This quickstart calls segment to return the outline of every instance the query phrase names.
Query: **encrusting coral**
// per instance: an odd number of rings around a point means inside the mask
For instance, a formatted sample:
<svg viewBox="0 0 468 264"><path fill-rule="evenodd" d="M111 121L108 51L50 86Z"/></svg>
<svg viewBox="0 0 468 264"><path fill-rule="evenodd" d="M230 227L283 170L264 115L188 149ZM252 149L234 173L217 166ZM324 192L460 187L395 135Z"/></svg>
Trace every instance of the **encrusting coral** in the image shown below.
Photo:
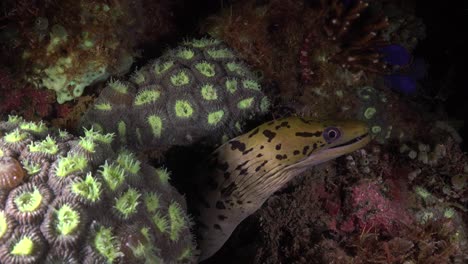
<svg viewBox="0 0 468 264"><path fill-rule="evenodd" d="M131 152L125 151L114 152L110 145L113 140L113 134L102 134L91 129L86 131L83 137L77 138L64 131L47 128L44 124L27 122L16 116L10 116L9 120L0 123L0 263L191 263L195 263L196 251L190 228L190 221L186 213L185 199L169 184L169 172L162 168L155 168L141 162Z"/></svg>
<svg viewBox="0 0 468 264"><path fill-rule="evenodd" d="M186 145L207 137L220 143L223 136L225 141L239 131L244 121L269 109L269 100L263 93L256 77L243 62L238 59L235 53L219 40L208 38L188 40L175 49L168 51L159 58L134 72L129 81L111 80L103 90L92 108L87 111L82 119L82 127L92 127L107 132L114 132L122 143L133 149L149 149L164 145Z"/></svg>
<svg viewBox="0 0 468 264"><path fill-rule="evenodd" d="M174 25L174 18L171 14L174 3L166 0L150 1L129 1L125 0L111 1L94 1L90 0L68 1L8 1L3 1L0 6L6 15L2 19L2 26L0 33L5 52L0 55L13 61L19 75L29 82L39 87L53 90L56 94L56 100L60 104L81 96L86 87L96 82L104 80L113 75L126 73L130 68L137 54L137 46L146 41L157 41L163 36L168 34Z"/></svg>

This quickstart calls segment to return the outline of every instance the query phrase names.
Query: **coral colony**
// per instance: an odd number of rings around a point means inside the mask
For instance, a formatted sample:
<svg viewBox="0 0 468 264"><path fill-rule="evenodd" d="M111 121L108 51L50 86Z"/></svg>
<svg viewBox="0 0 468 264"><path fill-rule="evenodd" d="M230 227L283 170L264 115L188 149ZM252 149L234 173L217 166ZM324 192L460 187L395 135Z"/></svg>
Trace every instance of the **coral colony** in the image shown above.
<svg viewBox="0 0 468 264"><path fill-rule="evenodd" d="M114 138L114 134L102 134L93 130L86 130L84 137L76 138L64 131L50 129L43 124L26 122L15 116L11 116L7 122L0 122L0 231L0 263L114 263L117 259L122 263L157 263L190 262L195 259L195 247L190 232L190 221L185 211L185 200L168 182L170 172L163 168L155 168L139 161L134 154L126 151L114 152L110 146Z"/></svg>
<svg viewBox="0 0 468 264"><path fill-rule="evenodd" d="M423 58L413 57L416 46L426 36L424 23L404 1L325 0L307 1L279 0L234 0L216 10L202 6L181 13L177 6L190 2L181 0L49 1L4 0L0 5L0 194L0 264L59 263L303 263L467 263L468 157L460 148L461 136L445 115L421 110L437 108L427 102L422 81L428 68Z"/></svg>
<svg viewBox="0 0 468 264"><path fill-rule="evenodd" d="M235 53L219 40L208 38L188 40L175 49L167 51L164 55L133 73L129 81L111 80L101 93L94 106L84 116L82 126L87 127L93 126L107 132L114 132L121 142L138 149L147 149L165 145L187 145L209 135L213 139L219 137L218 142L238 133L244 120L261 113L265 113L269 108L269 99L263 94L257 79L244 63L236 58Z"/></svg>

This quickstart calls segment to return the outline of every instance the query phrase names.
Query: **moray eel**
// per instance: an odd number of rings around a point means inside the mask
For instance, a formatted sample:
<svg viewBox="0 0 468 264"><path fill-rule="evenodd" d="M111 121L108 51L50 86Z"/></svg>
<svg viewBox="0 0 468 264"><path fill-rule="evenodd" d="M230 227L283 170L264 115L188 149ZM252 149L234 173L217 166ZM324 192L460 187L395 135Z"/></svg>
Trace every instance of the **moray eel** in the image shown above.
<svg viewBox="0 0 468 264"><path fill-rule="evenodd" d="M205 174L199 185L196 211L198 226L198 237L201 254L200 261L212 256L225 242L240 222L261 207L267 198L293 178L312 166L333 159L361 148L371 141L366 124L358 121L336 121L319 122L298 117L288 117L263 124L249 132L233 139L220 146L211 156L207 168L216 168Z"/></svg>

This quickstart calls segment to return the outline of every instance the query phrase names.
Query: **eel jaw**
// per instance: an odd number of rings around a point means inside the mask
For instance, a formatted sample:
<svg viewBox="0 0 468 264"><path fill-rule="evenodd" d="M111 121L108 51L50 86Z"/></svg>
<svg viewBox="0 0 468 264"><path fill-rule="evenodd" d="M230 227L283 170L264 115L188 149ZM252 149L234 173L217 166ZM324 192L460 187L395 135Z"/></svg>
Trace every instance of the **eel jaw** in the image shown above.
<svg viewBox="0 0 468 264"><path fill-rule="evenodd" d="M369 133L366 128L356 136L345 140L347 141L330 146L330 147L319 150L304 158L295 165L292 165L293 167L298 168L306 169L312 166L317 165L347 154L362 148L368 144L371 140L371 137Z"/></svg>

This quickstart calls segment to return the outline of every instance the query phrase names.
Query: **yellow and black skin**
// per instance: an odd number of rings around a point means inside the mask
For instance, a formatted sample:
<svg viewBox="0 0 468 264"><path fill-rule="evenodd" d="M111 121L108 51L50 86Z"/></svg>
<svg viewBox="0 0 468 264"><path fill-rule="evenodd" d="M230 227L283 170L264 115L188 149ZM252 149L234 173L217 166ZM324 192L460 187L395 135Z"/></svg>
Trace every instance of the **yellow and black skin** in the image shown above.
<svg viewBox="0 0 468 264"><path fill-rule="evenodd" d="M326 121L322 122L300 117L287 117L263 124L247 133L230 140L218 148L211 156L210 163L215 169L204 175L198 193L199 203L197 207L198 221L198 233L199 245L201 252L200 261L212 256L225 242L240 222L259 208L267 198L294 177L310 167L362 148L370 141L367 124L359 121Z"/></svg>

